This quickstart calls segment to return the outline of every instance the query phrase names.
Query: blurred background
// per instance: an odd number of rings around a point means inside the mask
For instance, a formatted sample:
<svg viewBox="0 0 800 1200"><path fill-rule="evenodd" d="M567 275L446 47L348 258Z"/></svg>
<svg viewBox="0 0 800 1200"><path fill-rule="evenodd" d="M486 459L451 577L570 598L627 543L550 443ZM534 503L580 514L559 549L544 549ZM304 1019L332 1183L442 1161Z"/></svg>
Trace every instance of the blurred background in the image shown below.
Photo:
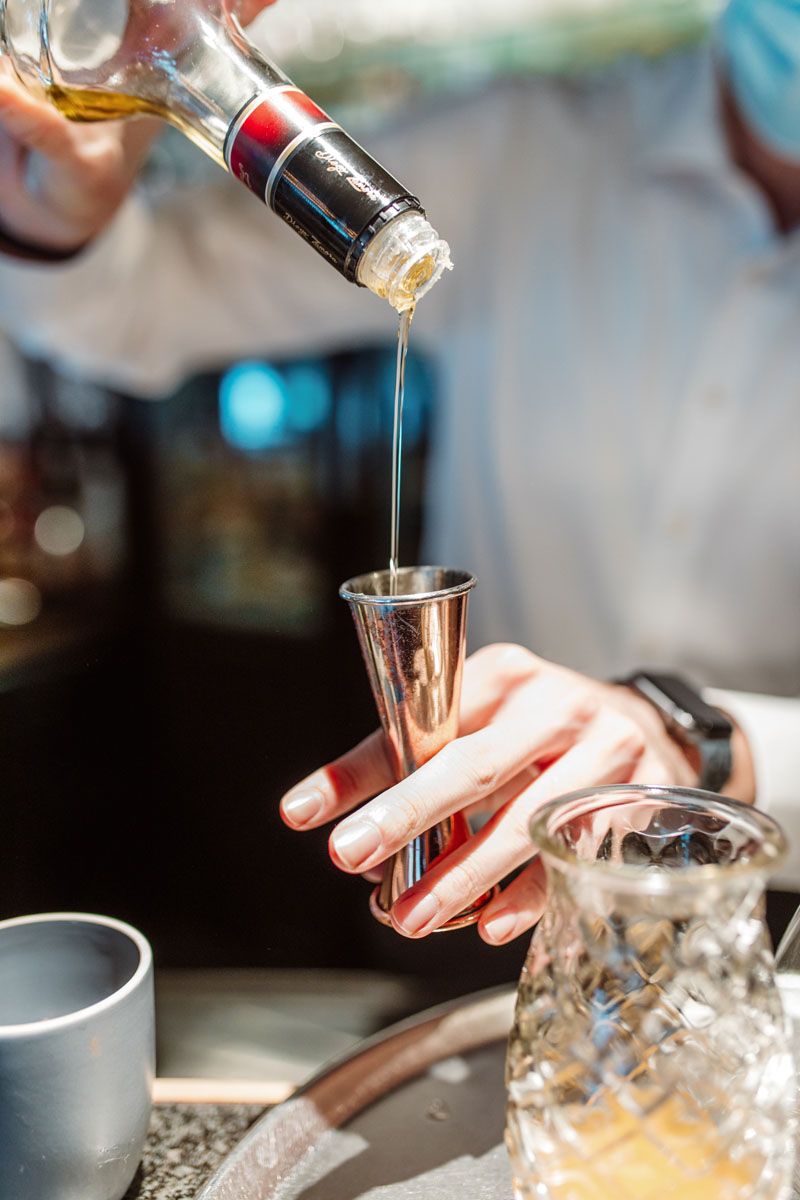
<svg viewBox="0 0 800 1200"><path fill-rule="evenodd" d="M160 968L367 971L403 977L407 1005L517 978L525 945L489 951L472 931L412 944L377 926L367 912L368 885L335 872L326 855L326 832L297 836L281 825L276 804L285 788L368 733L376 721L351 622L336 588L348 576L384 564L388 556L390 459L395 347L387 321L388 344L324 359L232 362L155 401L104 391L0 345L0 741L3 833L0 843L0 917L59 908L105 912L130 921L148 933ZM491 0L286 0L258 18L259 33L294 79L357 135L428 93L479 88L498 74L587 70L629 53L659 54L700 37L717 4L701 0ZM407 380L401 561L417 557L428 427L436 399L436 378L412 347ZM185 140L168 130L147 167L149 186L162 189L217 169Z"/></svg>

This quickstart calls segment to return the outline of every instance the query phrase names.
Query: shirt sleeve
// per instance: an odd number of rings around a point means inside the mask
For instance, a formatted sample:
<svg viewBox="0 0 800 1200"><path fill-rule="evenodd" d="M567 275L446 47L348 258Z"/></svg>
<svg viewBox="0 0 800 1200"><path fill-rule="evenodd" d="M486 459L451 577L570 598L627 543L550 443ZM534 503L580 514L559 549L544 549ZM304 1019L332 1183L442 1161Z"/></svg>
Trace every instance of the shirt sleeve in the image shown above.
<svg viewBox="0 0 800 1200"><path fill-rule="evenodd" d="M703 694L709 703L729 713L747 737L754 763L756 783L756 804L782 826L790 842L789 857L770 882L775 886L800 893L800 791L797 784L800 779L800 698L779 697L707 688Z"/></svg>

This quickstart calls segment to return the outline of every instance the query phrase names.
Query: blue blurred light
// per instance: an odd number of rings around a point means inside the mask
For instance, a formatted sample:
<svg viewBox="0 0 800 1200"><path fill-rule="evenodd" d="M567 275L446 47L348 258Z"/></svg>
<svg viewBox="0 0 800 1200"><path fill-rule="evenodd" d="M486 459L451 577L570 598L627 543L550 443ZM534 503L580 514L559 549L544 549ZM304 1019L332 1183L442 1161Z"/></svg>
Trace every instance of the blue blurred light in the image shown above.
<svg viewBox="0 0 800 1200"><path fill-rule="evenodd" d="M289 404L286 387L280 373L266 364L255 362L243 362L229 369L221 379L219 394L220 424L223 435L228 442L237 449L254 452L281 446L286 441Z"/></svg>
<svg viewBox="0 0 800 1200"><path fill-rule="evenodd" d="M284 371L285 383L290 399L289 419L293 429L302 434L310 434L322 427L328 420L331 409L331 391L329 375L325 367L320 363L299 363L288 366Z"/></svg>

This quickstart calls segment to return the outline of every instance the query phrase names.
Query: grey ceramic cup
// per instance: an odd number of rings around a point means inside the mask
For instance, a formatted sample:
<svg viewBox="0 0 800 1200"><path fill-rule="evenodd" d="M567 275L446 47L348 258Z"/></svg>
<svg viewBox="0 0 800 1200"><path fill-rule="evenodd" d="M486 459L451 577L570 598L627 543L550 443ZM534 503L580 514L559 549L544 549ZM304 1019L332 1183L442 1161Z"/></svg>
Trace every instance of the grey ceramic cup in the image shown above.
<svg viewBox="0 0 800 1200"><path fill-rule="evenodd" d="M155 1056L152 954L147 940L133 928L108 917L58 912L0 921L0 1197L4 1200L122 1200L140 1163L150 1115Z"/></svg>

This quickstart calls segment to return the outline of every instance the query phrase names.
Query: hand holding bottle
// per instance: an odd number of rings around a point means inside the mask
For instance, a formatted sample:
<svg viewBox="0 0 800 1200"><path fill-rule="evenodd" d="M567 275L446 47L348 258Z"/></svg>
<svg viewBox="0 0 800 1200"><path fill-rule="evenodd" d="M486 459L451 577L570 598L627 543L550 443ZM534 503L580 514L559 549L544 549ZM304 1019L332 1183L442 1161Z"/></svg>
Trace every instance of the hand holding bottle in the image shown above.
<svg viewBox="0 0 800 1200"><path fill-rule="evenodd" d="M632 782L697 786L697 771L649 702L626 688L601 682L545 661L518 646L493 645L474 654L465 663L459 736L408 778L396 784L382 732L376 732L351 751L312 774L282 799L283 820L294 829L313 829L358 809L333 829L329 845L333 863L348 873L370 873L410 840L457 810L479 810L489 818L465 844L430 869L391 909L392 924L404 936L422 937L438 928L528 861L532 852L528 829L532 815L548 800L584 787ZM540 917L545 899L543 870L537 859L514 878L484 910L477 928L486 942L505 944L532 926ZM734 773L724 791L752 802L752 768L743 734L737 729L734 735Z"/></svg>
<svg viewBox="0 0 800 1200"><path fill-rule="evenodd" d="M99 233L115 213L131 187L160 123L152 118L87 126L70 122L47 103L23 89L3 62L0 77L0 227L10 238L53 252L68 252L79 248Z"/></svg>
<svg viewBox="0 0 800 1200"><path fill-rule="evenodd" d="M149 117L97 123L70 122L50 104L20 85L8 60L0 59L0 230L10 238L56 255L79 249L104 229L129 191L162 123ZM243 26L276 0L239 0L232 8Z"/></svg>
<svg viewBox="0 0 800 1200"><path fill-rule="evenodd" d="M18 78L38 99L43 91L52 107L76 122L107 123L145 114L166 119L230 172L348 280L369 288L400 311L412 308L451 265L448 246L427 222L420 200L391 175L245 37L242 27L273 0L182 0L180 5L134 0L111 6L103 0L65 0L42 11L37 0L4 0L0 5L1 42ZM113 215L136 174L150 137L142 125L128 131L78 133L58 124L12 90L0 98L0 119L7 136L4 186L0 186L0 222L5 224L5 250L18 253L8 238L50 248L55 259L93 237Z"/></svg>

